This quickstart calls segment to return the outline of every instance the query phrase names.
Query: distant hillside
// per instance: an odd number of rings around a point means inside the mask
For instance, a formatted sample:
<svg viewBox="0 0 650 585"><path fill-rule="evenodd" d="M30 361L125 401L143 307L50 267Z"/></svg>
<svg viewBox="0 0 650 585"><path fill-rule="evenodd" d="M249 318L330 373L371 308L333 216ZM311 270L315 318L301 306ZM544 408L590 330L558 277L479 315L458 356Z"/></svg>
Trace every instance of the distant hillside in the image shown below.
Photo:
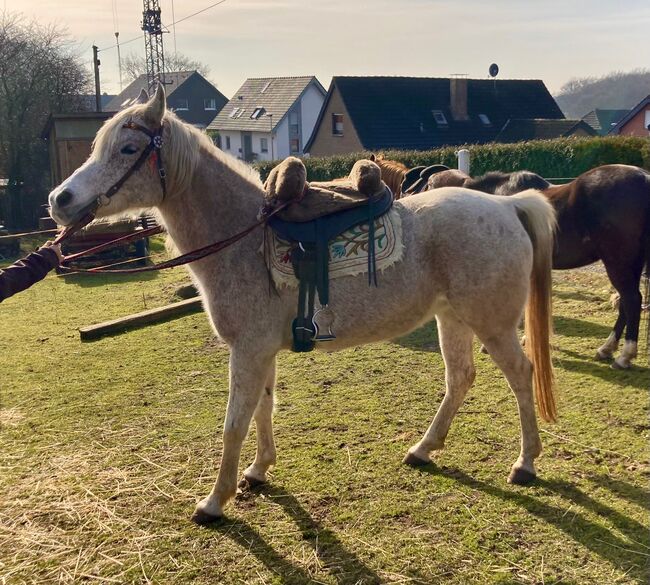
<svg viewBox="0 0 650 585"><path fill-rule="evenodd" d="M598 78L593 77L575 78L566 83L554 97L567 118L580 118L595 108L608 109L630 109L650 93L650 69L640 69L629 72L614 72Z"/></svg>

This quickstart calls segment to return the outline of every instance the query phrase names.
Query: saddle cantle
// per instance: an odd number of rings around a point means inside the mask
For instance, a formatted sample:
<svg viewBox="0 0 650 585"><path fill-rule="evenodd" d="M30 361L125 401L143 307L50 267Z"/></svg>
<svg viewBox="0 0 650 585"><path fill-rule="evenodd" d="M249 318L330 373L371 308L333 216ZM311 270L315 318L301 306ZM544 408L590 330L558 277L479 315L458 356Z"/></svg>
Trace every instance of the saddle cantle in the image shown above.
<svg viewBox="0 0 650 585"><path fill-rule="evenodd" d="M369 285L377 284L374 257L374 231L376 218L387 212L392 206L393 196L390 190L382 181L379 167L371 161L361 160L355 164L347 180L330 182L308 183L306 179L306 169L299 159L290 157L274 168L265 183L265 203L262 213L268 213L278 205L293 200L291 204L268 220L268 226L282 238L295 243L290 254L295 275L299 282L298 314L292 325L293 337L293 350L298 352L311 351L317 341L327 341L335 338L331 328L334 316L329 304L329 242L340 234L359 224L368 222L368 269ZM314 311L316 291L321 307L318 311Z"/></svg>

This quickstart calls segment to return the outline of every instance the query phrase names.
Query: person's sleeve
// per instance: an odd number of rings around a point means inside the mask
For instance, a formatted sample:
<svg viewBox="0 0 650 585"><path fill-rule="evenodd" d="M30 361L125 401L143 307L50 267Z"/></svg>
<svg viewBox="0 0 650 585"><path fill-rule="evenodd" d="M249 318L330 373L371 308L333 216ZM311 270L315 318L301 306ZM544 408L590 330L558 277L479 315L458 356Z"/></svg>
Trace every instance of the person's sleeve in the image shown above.
<svg viewBox="0 0 650 585"><path fill-rule="evenodd" d="M28 288L45 277L49 271L59 265L59 259L55 251L48 248L42 248L3 270L0 270L0 301Z"/></svg>

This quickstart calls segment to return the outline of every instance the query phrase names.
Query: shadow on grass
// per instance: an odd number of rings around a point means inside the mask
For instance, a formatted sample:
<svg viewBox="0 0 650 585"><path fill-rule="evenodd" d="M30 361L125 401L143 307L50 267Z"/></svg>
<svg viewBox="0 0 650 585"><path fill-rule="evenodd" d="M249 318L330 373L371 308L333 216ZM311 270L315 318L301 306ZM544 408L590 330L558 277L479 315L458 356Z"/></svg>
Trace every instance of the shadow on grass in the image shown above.
<svg viewBox="0 0 650 585"><path fill-rule="evenodd" d="M590 475L589 480L598 485L609 490L616 495L630 502L638 505L650 511L650 490L639 487L621 480L615 479L605 475Z"/></svg>
<svg viewBox="0 0 650 585"><path fill-rule="evenodd" d="M555 290L554 293L555 296L562 299L583 301L588 302L602 302L603 300L602 296L593 293L577 291L567 291Z"/></svg>
<svg viewBox="0 0 650 585"><path fill-rule="evenodd" d="M282 507L285 512L295 523L302 535L303 540L310 544L319 560L339 584L351 584L368 585L381 583L380 577L342 544L336 534L316 520L303 508L296 498L285 490L276 486L266 485L250 490L254 493L264 493L269 499ZM275 551L272 546L263 539L257 531L248 524L240 520L214 524L211 528L222 533L242 546L245 550L249 551L272 572L280 575L283 583L300 584L314 582L313 577Z"/></svg>
<svg viewBox="0 0 650 585"><path fill-rule="evenodd" d="M433 463L417 469L422 473L445 476L473 489L479 490L488 495L519 506L531 514L552 525L620 570L645 582L647 578L648 548L648 533L646 527L606 505L595 500L570 483L563 481L537 480L536 485L552 492L569 501L571 505L565 509L544 502L540 499L527 494L520 488L514 486L508 489L504 489L471 477L457 468L438 468ZM569 513L574 504L605 518L631 540L624 540L605 527L592 521L579 511ZM645 549L642 551L633 550L640 547Z"/></svg>
<svg viewBox="0 0 650 585"><path fill-rule="evenodd" d="M89 288L115 284L127 283L153 280L158 278L158 272L148 272L132 274L110 274L76 273L64 274L59 277L64 278L65 284L72 284L84 288ZM132 264L123 266L127 268L137 267ZM116 266L117 270L122 266Z"/></svg>
<svg viewBox="0 0 650 585"><path fill-rule="evenodd" d="M592 355L588 356L569 350L564 349L560 351L565 355L559 358L557 360L557 364L563 369L570 372L576 372L584 375L596 377L601 379L620 388L632 387L643 390L647 390L650 373L650 368L635 364L628 370L617 370L610 367L609 363L595 361ZM563 357L568 356L573 359Z"/></svg>
<svg viewBox="0 0 650 585"><path fill-rule="evenodd" d="M393 340L394 343L413 350L423 352L440 352L437 327L435 320L434 320L404 336Z"/></svg>
<svg viewBox="0 0 650 585"><path fill-rule="evenodd" d="M612 327L605 326L600 324L584 320L555 315L553 320L554 328L556 332L564 336L571 337L589 337L606 340L611 331Z"/></svg>

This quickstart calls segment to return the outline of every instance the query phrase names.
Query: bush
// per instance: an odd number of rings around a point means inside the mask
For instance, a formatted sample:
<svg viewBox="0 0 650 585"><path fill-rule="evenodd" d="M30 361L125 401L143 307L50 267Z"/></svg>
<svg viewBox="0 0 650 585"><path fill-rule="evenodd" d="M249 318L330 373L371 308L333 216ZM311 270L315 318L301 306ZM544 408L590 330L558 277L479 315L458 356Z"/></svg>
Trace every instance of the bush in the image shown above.
<svg viewBox="0 0 650 585"><path fill-rule="evenodd" d="M408 167L441 163L453 168L457 166L456 152L463 147L469 149L471 154L471 172L474 177L489 171L506 171L529 170L548 178L563 178L574 177L597 166L616 163L634 165L650 170L650 141L642 137L611 136L579 139L567 138L543 141L534 141L511 144L499 144L473 145L446 147L429 151L382 151L385 158L402 162ZM370 156L367 152L304 159L309 179L317 181L329 180L347 175L356 160ZM277 161L262 161L255 165L264 180Z"/></svg>

